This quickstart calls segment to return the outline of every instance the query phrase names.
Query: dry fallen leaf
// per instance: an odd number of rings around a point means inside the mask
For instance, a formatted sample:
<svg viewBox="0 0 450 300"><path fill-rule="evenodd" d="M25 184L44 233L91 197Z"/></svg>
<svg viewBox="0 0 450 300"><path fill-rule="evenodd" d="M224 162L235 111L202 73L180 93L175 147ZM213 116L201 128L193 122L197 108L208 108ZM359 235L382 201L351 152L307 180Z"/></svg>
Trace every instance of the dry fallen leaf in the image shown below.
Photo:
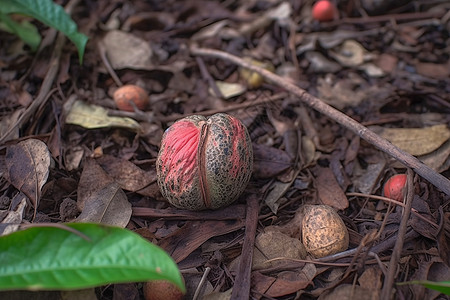
<svg viewBox="0 0 450 300"><path fill-rule="evenodd" d="M36 211L37 207L38 207L41 194L41 189L46 182L49 174L49 169L51 160L50 153L45 143L36 139L29 139L7 148L5 159L9 180L11 184L26 195L31 201Z"/></svg>
<svg viewBox="0 0 450 300"><path fill-rule="evenodd" d="M19 127L16 126L9 134L7 137L4 137L5 133L6 135L10 129L10 127L15 125L25 110L24 108L23 108L15 110L12 114L6 116L2 116L1 120L0 121L0 138L4 139L5 141L7 140L11 140L15 139L19 137Z"/></svg>
<svg viewBox="0 0 450 300"><path fill-rule="evenodd" d="M254 166L253 175L257 178L272 178L287 170L293 166L292 159L286 152L277 148L268 146L263 144L257 144L253 143L254 162Z"/></svg>
<svg viewBox="0 0 450 300"><path fill-rule="evenodd" d="M21 192L14 197L14 199L12 202L18 203L14 209L15 210L4 211L0 211L0 215L6 214L0 223L4 224L0 228L0 236L6 235L14 232L18 230L23 220L23 218L27 204L27 197Z"/></svg>
<svg viewBox="0 0 450 300"><path fill-rule="evenodd" d="M339 47L338 51L330 51L330 55L335 59L342 65L348 67L355 67L361 65L366 59L366 54L368 51L359 43L353 40L347 40Z"/></svg>
<svg viewBox="0 0 450 300"><path fill-rule="evenodd" d="M81 213L76 220L76 222L89 222L100 223L124 228L128 223L131 217L132 211L131 204L127 199L126 195L117 183L113 182L108 184L102 189L90 195L90 197L84 200L84 207Z"/></svg>
<svg viewBox="0 0 450 300"><path fill-rule="evenodd" d="M319 98L331 105L339 109L343 109L347 106L354 107L358 106L368 95L368 89L358 88L359 82L353 82L352 78L346 79L336 80L333 83L333 79L325 78L319 78L318 81L317 89L319 93Z"/></svg>
<svg viewBox="0 0 450 300"><path fill-rule="evenodd" d="M215 82L217 87L220 91L223 96L224 99L228 99L241 95L246 91L246 87L244 85L237 83L230 83L221 81L217 81ZM211 87L208 92L212 95L214 95L214 92Z"/></svg>
<svg viewBox="0 0 450 300"><path fill-rule="evenodd" d="M268 260L279 258L305 259L307 253L305 248L299 239L293 238L274 229L267 227L265 232L260 233L256 238L255 243L255 255L253 259L252 269L258 269L276 266L285 263L282 260L269 262Z"/></svg>
<svg viewBox="0 0 450 300"><path fill-rule="evenodd" d="M270 185L268 189L268 193L264 199L265 204L269 207L274 214L277 214L278 209L281 203L280 203L283 198L284 195L291 186L295 179L298 175L300 171L298 170L292 170L291 175L291 180L287 182L275 181L273 181Z"/></svg>
<svg viewBox="0 0 450 300"><path fill-rule="evenodd" d="M418 157L418 159L430 167L434 170L439 173L441 173L447 170L450 166L450 140L447 140L443 145L436 150L427 154Z"/></svg>
<svg viewBox="0 0 450 300"><path fill-rule="evenodd" d="M423 155L431 152L437 149L450 138L450 131L445 123L444 124L421 128L392 128L372 127L371 129L381 136L388 140L393 144L412 155Z"/></svg>
<svg viewBox="0 0 450 300"><path fill-rule="evenodd" d="M66 111L65 113L67 114L65 122L68 124L78 125L86 128L91 129L109 127L119 127L126 128L137 131L140 127L139 123L134 120L130 118L124 117L108 116L108 111L104 108L100 106L89 104L79 100L76 100L70 108L64 107Z"/></svg>
<svg viewBox="0 0 450 300"><path fill-rule="evenodd" d="M363 288L361 286L349 284L342 284L338 286L333 290L329 293L324 293L317 299L322 300L329 300L333 299L348 300L358 299L359 300L372 300L379 299L377 293L373 293L371 290Z"/></svg>
<svg viewBox="0 0 450 300"><path fill-rule="evenodd" d="M104 49L109 60L109 61L114 69L121 69L125 68L136 69L143 69L150 70L153 66L151 60L153 52L148 41L146 41L130 33L117 30L113 30L108 32L101 42L101 50Z"/></svg>
<svg viewBox="0 0 450 300"><path fill-rule="evenodd" d="M339 210L342 210L348 207L349 203L347 198L344 192L338 183L331 169L327 168L319 168L316 183L317 188L320 201L324 204L335 208Z"/></svg>
<svg viewBox="0 0 450 300"><path fill-rule="evenodd" d="M134 192L138 192L142 189L153 183L157 184L156 183L156 169L152 169L148 171L144 171L133 163L127 160L108 155L104 155L96 160L105 171L110 176L119 184L121 188L130 191Z"/></svg>
<svg viewBox="0 0 450 300"><path fill-rule="evenodd" d="M259 293L263 294L270 297L279 297L294 293L305 288L309 285L316 275L317 271L316 267L312 264L307 264L300 270L279 272L276 278L264 275L258 272L252 272L252 288Z"/></svg>

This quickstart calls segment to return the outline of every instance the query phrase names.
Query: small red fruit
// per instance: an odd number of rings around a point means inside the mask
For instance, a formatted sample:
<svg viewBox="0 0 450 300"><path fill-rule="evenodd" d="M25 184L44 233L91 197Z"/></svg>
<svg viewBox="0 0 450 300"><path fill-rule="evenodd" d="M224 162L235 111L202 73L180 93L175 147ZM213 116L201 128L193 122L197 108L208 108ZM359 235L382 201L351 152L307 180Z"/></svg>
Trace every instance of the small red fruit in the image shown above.
<svg viewBox="0 0 450 300"><path fill-rule="evenodd" d="M125 111L133 112L134 108L130 102L132 102L141 110L145 110L149 103L149 97L146 91L142 88L138 86L134 85L125 85L115 90L113 97L115 102L118 109Z"/></svg>
<svg viewBox="0 0 450 300"><path fill-rule="evenodd" d="M144 296L146 300L182 300L184 295L179 288L172 283L168 281L164 280L155 280L151 281L145 282L143 288Z"/></svg>
<svg viewBox="0 0 450 300"><path fill-rule="evenodd" d="M166 130L163 136L156 164L158 184L164 197L173 205L179 208L194 210L215 209L231 204L242 193L250 179L253 167L253 154L251 140L246 128L239 120L227 114L220 113L207 118L197 115L187 117L179 120Z"/></svg>
<svg viewBox="0 0 450 300"><path fill-rule="evenodd" d="M319 21L329 21L333 20L335 16L337 11L335 7L330 1L324 0L320 0L313 5L312 12L313 18Z"/></svg>
<svg viewBox="0 0 450 300"><path fill-rule="evenodd" d="M404 192L404 188L406 185L407 175L405 174L397 174L388 179L384 186L383 191L385 197L393 199L399 201L403 202Z"/></svg>

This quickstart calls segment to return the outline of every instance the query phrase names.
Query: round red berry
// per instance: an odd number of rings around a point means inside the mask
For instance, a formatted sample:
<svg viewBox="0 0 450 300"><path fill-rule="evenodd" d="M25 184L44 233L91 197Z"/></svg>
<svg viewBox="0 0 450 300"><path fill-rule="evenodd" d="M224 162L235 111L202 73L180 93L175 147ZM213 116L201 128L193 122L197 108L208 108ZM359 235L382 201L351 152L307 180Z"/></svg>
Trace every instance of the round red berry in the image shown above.
<svg viewBox="0 0 450 300"><path fill-rule="evenodd" d="M404 193L404 189L406 185L407 175L405 174L397 174L388 179L383 188L384 196L398 201L403 201Z"/></svg>
<svg viewBox="0 0 450 300"><path fill-rule="evenodd" d="M319 21L330 21L334 19L337 11L334 5L330 1L324 0L320 0L313 5L312 12L313 18Z"/></svg>

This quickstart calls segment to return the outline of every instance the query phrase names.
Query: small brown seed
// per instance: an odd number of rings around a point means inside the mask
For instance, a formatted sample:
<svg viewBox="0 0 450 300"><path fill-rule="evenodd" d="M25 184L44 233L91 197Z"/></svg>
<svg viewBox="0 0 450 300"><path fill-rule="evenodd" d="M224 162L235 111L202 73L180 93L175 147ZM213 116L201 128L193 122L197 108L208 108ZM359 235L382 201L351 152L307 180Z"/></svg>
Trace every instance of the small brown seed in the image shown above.
<svg viewBox="0 0 450 300"><path fill-rule="evenodd" d="M304 216L302 222L302 237L303 243L309 253L318 258L323 257L344 251L348 248L349 242L349 238L348 231L344 223L338 214L332 207L325 205L305 205L304 210Z"/></svg>

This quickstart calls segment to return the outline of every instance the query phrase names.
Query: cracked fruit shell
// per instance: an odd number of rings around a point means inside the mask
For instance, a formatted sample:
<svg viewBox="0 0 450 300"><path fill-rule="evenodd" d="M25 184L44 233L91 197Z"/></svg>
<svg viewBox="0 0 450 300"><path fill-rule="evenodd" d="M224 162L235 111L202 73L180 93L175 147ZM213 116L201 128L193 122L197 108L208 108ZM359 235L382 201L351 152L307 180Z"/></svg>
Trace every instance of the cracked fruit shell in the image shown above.
<svg viewBox="0 0 450 300"><path fill-rule="evenodd" d="M235 201L244 190L250 179L253 167L253 154L251 141L246 127L237 119L227 114L220 113L207 118L197 115L187 117L177 121L167 129L163 136L156 164L158 184L163 195L171 204L179 208L192 210L215 209L228 205Z"/></svg>

